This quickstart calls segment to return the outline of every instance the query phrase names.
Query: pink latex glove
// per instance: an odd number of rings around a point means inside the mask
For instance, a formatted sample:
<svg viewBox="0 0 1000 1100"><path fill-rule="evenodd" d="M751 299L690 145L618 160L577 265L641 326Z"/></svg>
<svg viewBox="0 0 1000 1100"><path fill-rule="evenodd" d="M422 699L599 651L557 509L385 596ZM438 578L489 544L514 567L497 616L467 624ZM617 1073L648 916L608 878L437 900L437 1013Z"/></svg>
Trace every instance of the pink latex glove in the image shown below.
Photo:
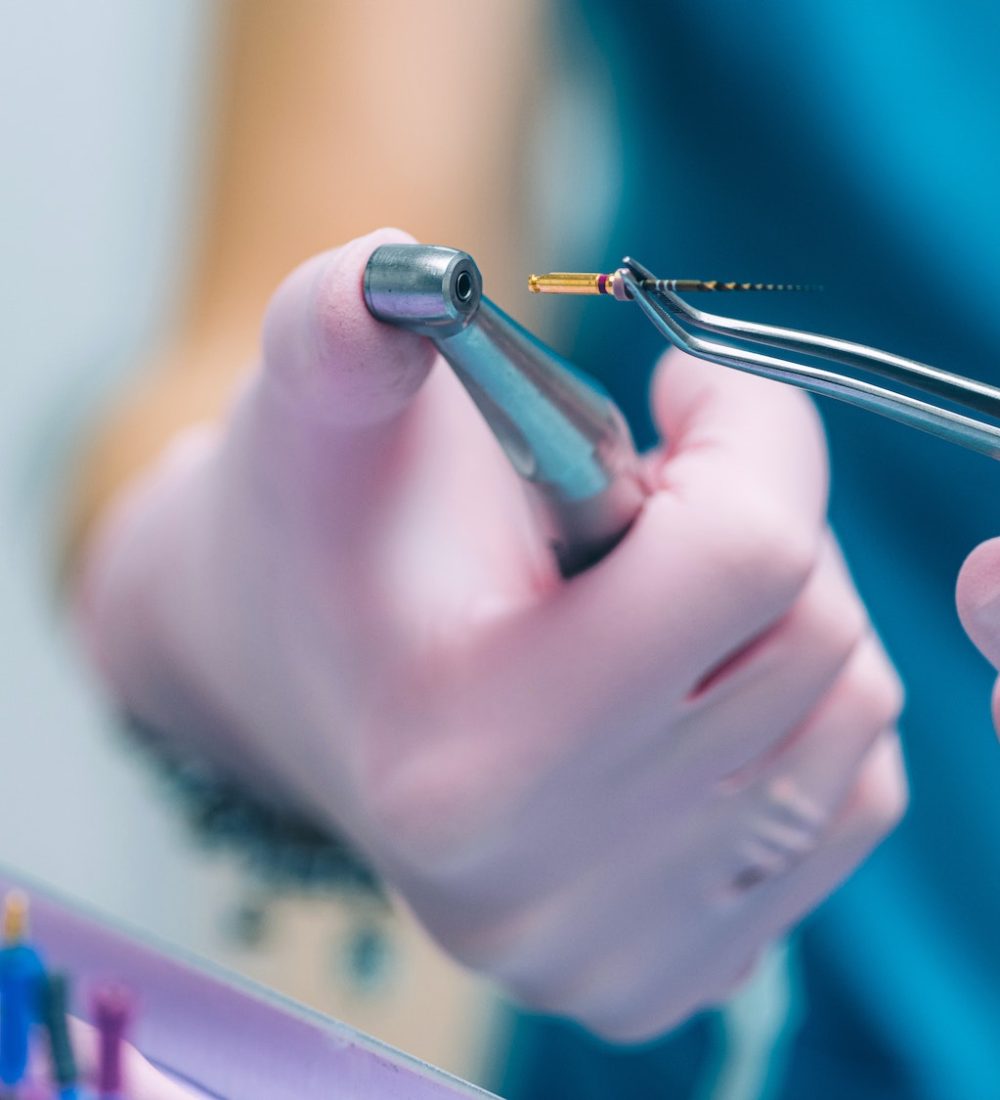
<svg viewBox="0 0 1000 1100"><path fill-rule="evenodd" d="M971 639L994 668L1000 669L1000 538L994 538L979 545L967 558L958 577L956 599L960 619ZM992 709L995 726L1000 733L1000 679L993 690Z"/></svg>
<svg viewBox="0 0 1000 1100"><path fill-rule="evenodd" d="M464 391L427 341L373 321L363 303L360 277L375 246L407 237L385 230L306 263L280 287L267 313L261 367L249 377L224 423L188 434L131 493L92 552L84 613L94 651L117 694L138 714L351 836L451 954L494 977L532 1007L568 1014L611 1038L642 1040L725 995L765 946L841 882L899 817L907 795L895 733L901 693L827 530L825 451L812 406L793 390L670 354L657 371L652 403L670 449L649 459L657 489L625 540L595 568L563 584L533 528L520 485Z"/></svg>

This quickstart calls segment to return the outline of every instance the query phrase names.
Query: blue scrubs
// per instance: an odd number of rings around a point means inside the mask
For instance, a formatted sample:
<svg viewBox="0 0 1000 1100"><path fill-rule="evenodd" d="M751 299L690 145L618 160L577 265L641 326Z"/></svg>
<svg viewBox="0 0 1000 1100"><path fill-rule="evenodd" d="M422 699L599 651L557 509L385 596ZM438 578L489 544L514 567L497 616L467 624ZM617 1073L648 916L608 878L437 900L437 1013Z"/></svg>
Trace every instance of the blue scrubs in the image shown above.
<svg viewBox="0 0 1000 1100"><path fill-rule="evenodd" d="M608 249L591 263L611 268L628 252L664 275L821 283L822 295L713 298L708 307L842 335L1000 384L1000 9L996 5L918 2L772 4L675 0L671 3L585 4L583 14L615 74L625 176ZM988 713L993 674L960 630L953 604L954 581L965 554L980 541L1000 533L1000 466L916 432L829 401L821 403L833 456L832 516L862 594L908 689L902 728L912 802L904 823L855 876L794 933L789 953L790 1008L777 1032L766 1080L753 1094L784 1098L1000 1098L1000 753ZM512 1025L510 1052L498 1089L515 1100L712 1096L739 1049L721 1013L705 1013L659 1043L633 1051L610 1048L562 1022L523 1016ZM650 366L663 345L634 310L599 300L582 305L574 357L605 382L628 412L641 442L651 440L645 396Z"/></svg>

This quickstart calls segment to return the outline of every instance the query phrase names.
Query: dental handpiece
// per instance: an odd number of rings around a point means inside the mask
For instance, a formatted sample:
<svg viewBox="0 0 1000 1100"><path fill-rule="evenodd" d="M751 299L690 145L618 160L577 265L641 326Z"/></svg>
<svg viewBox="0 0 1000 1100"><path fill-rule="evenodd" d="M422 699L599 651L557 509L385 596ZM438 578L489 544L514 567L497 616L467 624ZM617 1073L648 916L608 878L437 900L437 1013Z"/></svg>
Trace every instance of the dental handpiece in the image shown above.
<svg viewBox="0 0 1000 1100"><path fill-rule="evenodd" d="M471 255L450 248L415 244L383 245L374 251L364 273L364 297L369 310L376 318L431 338L469 393L519 476L523 479L562 573L566 578L585 569L610 551L630 528L648 492L625 417L604 390L501 311L482 292L482 277Z"/></svg>

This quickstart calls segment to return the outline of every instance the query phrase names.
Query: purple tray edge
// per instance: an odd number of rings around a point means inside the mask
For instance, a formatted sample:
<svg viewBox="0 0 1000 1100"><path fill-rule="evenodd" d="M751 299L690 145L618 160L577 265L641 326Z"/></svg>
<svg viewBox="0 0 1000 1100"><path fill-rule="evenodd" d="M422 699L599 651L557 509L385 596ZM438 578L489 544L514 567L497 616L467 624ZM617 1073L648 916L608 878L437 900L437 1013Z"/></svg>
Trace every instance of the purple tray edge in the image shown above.
<svg viewBox="0 0 1000 1100"><path fill-rule="evenodd" d="M492 1095L391 1048L339 1022L270 993L222 970L192 959L187 960L168 948L155 948L54 897L50 891L0 871L0 890L16 886L28 892L32 903L32 935L49 965L67 969L81 992L101 981L121 981L138 993L139 1018L134 1041L151 1060L217 1096L237 1100L310 1100L315 1097L364 1097L370 1100L452 1100Z"/></svg>

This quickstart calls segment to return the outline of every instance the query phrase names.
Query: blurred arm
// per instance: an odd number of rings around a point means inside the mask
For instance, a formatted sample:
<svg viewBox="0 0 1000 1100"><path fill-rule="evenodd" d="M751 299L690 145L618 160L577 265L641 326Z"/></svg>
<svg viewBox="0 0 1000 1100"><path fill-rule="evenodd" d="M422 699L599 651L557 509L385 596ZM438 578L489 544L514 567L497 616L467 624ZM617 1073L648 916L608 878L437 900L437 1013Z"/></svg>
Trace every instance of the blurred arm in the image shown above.
<svg viewBox="0 0 1000 1100"><path fill-rule="evenodd" d="M329 0L298 0L293 4L243 0L227 7L215 117L214 155L189 298L178 329L160 355L114 409L85 461L71 524L72 552L78 551L90 527L120 486L157 455L181 426L217 415L226 403L236 372L254 357L264 305L280 279L303 258L384 224L399 225L423 240L457 244L471 251L491 275L491 295L503 302L509 294L518 249L520 150L542 18L533 0L514 0L500 5L438 0L417 5L401 0L374 0L363 5Z"/></svg>

